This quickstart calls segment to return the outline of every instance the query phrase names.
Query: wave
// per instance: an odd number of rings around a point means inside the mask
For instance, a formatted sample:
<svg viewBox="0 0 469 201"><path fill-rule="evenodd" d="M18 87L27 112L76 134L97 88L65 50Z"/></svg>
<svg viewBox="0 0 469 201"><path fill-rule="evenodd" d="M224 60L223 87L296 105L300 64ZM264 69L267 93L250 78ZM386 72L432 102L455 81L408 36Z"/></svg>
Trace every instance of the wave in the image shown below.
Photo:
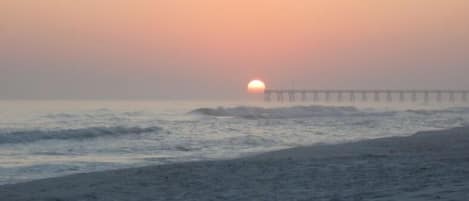
<svg viewBox="0 0 469 201"><path fill-rule="evenodd" d="M469 107L452 107L450 108L444 109L426 110L423 109L419 110L406 110L406 112L417 114L426 115L441 114L445 113L454 114L465 114L469 113Z"/></svg>
<svg viewBox="0 0 469 201"><path fill-rule="evenodd" d="M417 109L401 111L403 110L382 110L360 109L350 106L325 106L313 105L311 106L296 106L288 107L270 108L256 107L242 106L227 108L223 107L213 108L199 108L191 111L190 114L194 114L218 117L234 117L250 119L275 119L298 118L337 116L390 116L398 114L407 113L419 115L451 114L469 114L469 107L453 107L445 109Z"/></svg>
<svg viewBox="0 0 469 201"><path fill-rule="evenodd" d="M88 128L73 129L55 130L38 130L20 131L12 132L0 133L0 144L19 143L29 143L44 140L81 140L100 137L111 136L119 136L133 134L138 134L159 132L162 129L158 127L148 127L144 128L136 127L90 127Z"/></svg>
<svg viewBox="0 0 469 201"><path fill-rule="evenodd" d="M320 116L336 116L364 114L364 112L359 110L354 107L350 107L314 106L297 106L289 107L273 108L251 107L239 106L241 107L226 108L222 107L214 108L202 108L196 109L190 112L190 114L197 114L209 116L222 117L235 117L251 119L286 118L302 118Z"/></svg>

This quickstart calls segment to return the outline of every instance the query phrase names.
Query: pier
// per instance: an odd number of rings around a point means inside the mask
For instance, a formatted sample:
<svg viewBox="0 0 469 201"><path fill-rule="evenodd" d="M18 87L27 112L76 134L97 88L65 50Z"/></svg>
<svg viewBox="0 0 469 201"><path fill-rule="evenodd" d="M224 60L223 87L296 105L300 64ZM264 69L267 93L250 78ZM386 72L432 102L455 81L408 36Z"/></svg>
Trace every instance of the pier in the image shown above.
<svg viewBox="0 0 469 201"><path fill-rule="evenodd" d="M266 89L264 92L264 100L267 102L286 102L284 101L293 102L300 101L304 102L308 101L317 102L321 101L326 102L334 101L339 102L366 102L370 101L375 102L418 102L422 101L426 103L433 102L468 102L468 98L469 90L336 90L338 89L330 90L308 90L286 89Z"/></svg>

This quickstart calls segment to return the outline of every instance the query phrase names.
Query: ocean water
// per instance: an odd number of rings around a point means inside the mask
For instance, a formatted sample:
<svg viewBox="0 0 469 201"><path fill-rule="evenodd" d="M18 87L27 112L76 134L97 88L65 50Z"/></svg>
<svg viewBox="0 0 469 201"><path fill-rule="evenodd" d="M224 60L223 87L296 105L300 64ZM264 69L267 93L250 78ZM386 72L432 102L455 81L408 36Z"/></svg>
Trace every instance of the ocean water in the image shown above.
<svg viewBox="0 0 469 201"><path fill-rule="evenodd" d="M320 143L341 143L366 139L393 136L406 136L422 130L444 129L469 124L469 107L462 105L413 105L391 104L373 105L366 104L356 105L315 104L311 103L278 104L255 102L173 101L1 101L0 106L0 184L13 183L77 173L189 161L220 159L226 159L297 146L305 146Z"/></svg>

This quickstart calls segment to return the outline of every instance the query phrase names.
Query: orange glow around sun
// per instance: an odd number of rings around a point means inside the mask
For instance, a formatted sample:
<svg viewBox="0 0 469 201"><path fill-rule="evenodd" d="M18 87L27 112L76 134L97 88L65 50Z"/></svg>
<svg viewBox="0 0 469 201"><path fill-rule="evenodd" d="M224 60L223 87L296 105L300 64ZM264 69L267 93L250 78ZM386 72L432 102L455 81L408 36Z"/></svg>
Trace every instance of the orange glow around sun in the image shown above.
<svg viewBox="0 0 469 201"><path fill-rule="evenodd" d="M259 80L253 80L251 81L250 81L247 88L249 93L263 93L266 88L265 83L263 81Z"/></svg>

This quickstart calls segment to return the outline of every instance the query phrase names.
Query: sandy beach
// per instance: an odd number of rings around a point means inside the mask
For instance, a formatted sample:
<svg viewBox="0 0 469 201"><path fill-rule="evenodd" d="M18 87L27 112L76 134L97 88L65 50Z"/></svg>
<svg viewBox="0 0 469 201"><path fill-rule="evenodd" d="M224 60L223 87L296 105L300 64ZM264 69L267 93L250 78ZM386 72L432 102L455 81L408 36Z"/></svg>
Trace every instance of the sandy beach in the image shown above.
<svg viewBox="0 0 469 201"><path fill-rule="evenodd" d="M294 200L325 200L329 201L350 200L445 200L464 201L469 200L469 127L462 127L449 130L421 132L409 137L392 137L335 145L317 145L279 151L233 160L194 162L82 174L41 180L18 184L0 186L0 200L11 201L80 201L97 200L101 201L196 200L264 200L268 201L279 200L285 201Z"/></svg>

